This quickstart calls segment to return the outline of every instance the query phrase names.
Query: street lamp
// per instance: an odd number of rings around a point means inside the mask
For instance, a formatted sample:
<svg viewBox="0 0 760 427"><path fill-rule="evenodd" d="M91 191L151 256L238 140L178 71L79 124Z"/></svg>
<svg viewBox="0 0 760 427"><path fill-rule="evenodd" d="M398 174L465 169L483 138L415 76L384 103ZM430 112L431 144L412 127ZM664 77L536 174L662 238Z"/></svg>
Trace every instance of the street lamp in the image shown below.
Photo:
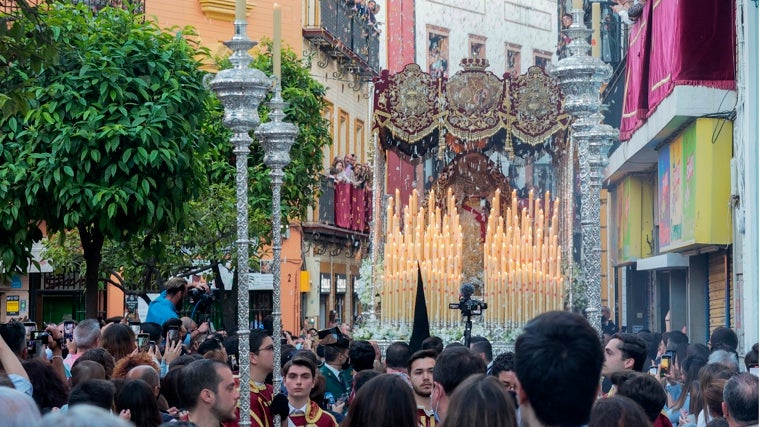
<svg viewBox="0 0 760 427"><path fill-rule="evenodd" d="M233 151L236 157L237 232L238 315L240 407L240 427L246 427L252 425L248 415L250 411L249 306L249 292L248 177L248 157L252 140L248 133L259 126L258 106L272 85L271 81L262 71L249 67L253 58L247 52L258 43L249 40L246 33L245 2L237 1L233 40L224 43L233 52L230 58L233 67L219 72L209 81L209 86L215 93L224 107L223 125L233 130L233 134L230 140L234 147Z"/></svg>
<svg viewBox="0 0 760 427"><path fill-rule="evenodd" d="M607 163L607 153L618 133L614 128L600 123L603 117L600 113L601 108L600 89L602 84L608 81L612 73L611 66L590 55L591 45L586 41L592 32L583 22L583 10L576 8L572 12L574 24L562 31L572 39L567 47L569 54L566 58L560 59L557 65L550 68L550 73L557 78L565 96L565 110L575 117L572 127L571 144L575 144L578 152L580 175L582 250L581 255L581 269L587 301L586 316L593 327L601 334L601 320L598 314L601 308L601 245L600 196L602 184L603 170Z"/></svg>
<svg viewBox="0 0 760 427"><path fill-rule="evenodd" d="M273 323L274 355L273 385L275 394L279 392L282 379L280 370L281 362L281 348L280 344L281 330L281 306L280 301L281 281L280 272L282 240L281 221L281 188L283 183L284 169L291 161L289 154L290 149L298 133L298 129L294 124L283 121L285 114L283 110L288 104L282 100L280 85L278 81L274 96L268 104L270 111L269 115L270 121L261 125L255 132L255 136L261 143L265 151L264 162L270 169L272 192L272 218L273 280ZM273 420L276 426L279 422L279 415Z"/></svg>

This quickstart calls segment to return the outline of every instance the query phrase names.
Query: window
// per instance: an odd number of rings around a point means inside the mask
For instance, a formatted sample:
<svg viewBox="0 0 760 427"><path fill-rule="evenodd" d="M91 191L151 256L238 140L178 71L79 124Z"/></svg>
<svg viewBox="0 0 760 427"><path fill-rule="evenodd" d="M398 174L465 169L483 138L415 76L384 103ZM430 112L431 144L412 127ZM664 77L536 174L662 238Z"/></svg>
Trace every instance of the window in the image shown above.
<svg viewBox="0 0 760 427"><path fill-rule="evenodd" d="M505 67L506 73L514 77L518 76L522 72L521 67L521 46L517 44L505 43L505 51L506 65Z"/></svg>
<svg viewBox="0 0 760 427"><path fill-rule="evenodd" d="M551 62L552 53L551 52L534 49L534 65L538 66L545 69L547 65Z"/></svg>
<svg viewBox="0 0 760 427"><path fill-rule="evenodd" d="M475 35L469 34L469 56L472 58L486 59L486 37Z"/></svg>
<svg viewBox="0 0 760 427"><path fill-rule="evenodd" d="M357 161L361 163L366 163L366 158L365 158L367 150L365 132L365 128L363 120L356 119L354 123L354 146L351 152L357 154Z"/></svg>
<svg viewBox="0 0 760 427"><path fill-rule="evenodd" d="M328 170L332 162L335 155L335 148L334 121L334 108L332 103L328 103L325 107L322 113L323 118L328 122L331 141L332 145L323 147L323 157L327 160L328 166Z"/></svg>
<svg viewBox="0 0 760 427"><path fill-rule="evenodd" d="M350 129L349 114L345 110L339 109L338 118L338 128L337 130L338 134L336 137L337 140L336 155L340 156L344 156L349 153Z"/></svg>
<svg viewBox="0 0 760 427"><path fill-rule="evenodd" d="M442 77L448 77L449 45L449 30L445 28L436 26L428 25L427 30L428 45L427 56L428 73L435 78Z"/></svg>

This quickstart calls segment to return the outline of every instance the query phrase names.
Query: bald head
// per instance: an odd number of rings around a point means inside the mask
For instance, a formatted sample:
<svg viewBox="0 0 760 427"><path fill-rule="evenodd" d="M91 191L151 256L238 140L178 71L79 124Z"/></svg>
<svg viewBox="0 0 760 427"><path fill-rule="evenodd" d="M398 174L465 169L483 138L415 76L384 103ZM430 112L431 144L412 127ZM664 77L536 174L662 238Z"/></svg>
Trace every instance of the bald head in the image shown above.
<svg viewBox="0 0 760 427"><path fill-rule="evenodd" d="M158 374L153 367L146 365L140 365L129 370L126 376L126 380L141 380L148 384L151 388L153 390L154 396L158 397L160 390L160 379Z"/></svg>
<svg viewBox="0 0 760 427"><path fill-rule="evenodd" d="M79 384L92 379L99 379L106 380L105 368L100 364L91 360L81 360L72 367L71 372L71 384L72 388Z"/></svg>

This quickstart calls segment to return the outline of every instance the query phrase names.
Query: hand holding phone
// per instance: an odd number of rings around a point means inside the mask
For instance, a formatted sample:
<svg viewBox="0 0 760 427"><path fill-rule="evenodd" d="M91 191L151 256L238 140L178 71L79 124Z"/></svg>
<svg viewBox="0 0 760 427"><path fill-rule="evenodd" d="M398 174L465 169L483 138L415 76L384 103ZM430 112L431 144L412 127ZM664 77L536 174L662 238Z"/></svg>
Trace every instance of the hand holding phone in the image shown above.
<svg viewBox="0 0 760 427"><path fill-rule="evenodd" d="M670 373L671 364L672 360L672 356L668 354L665 354L661 356L660 367L660 378L664 377Z"/></svg>
<svg viewBox="0 0 760 427"><path fill-rule="evenodd" d="M177 326L170 326L167 332L167 336L166 337L167 343L171 344L172 346L176 345L177 342L179 342L179 327Z"/></svg>
<svg viewBox="0 0 760 427"><path fill-rule="evenodd" d="M149 347L148 348L149 345L150 335L146 333L139 333L137 336L137 344L139 351L143 352L147 352Z"/></svg>

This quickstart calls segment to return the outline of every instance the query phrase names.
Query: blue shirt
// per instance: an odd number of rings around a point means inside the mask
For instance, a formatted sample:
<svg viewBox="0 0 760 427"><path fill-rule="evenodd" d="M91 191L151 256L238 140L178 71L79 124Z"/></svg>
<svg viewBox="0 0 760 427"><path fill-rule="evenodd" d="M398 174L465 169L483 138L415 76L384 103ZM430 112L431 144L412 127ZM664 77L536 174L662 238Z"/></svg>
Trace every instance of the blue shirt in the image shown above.
<svg viewBox="0 0 760 427"><path fill-rule="evenodd" d="M166 320L174 318L179 318L174 305L171 301L166 298L166 291L164 290L160 295L149 304L149 307L145 322L153 322L162 325Z"/></svg>

